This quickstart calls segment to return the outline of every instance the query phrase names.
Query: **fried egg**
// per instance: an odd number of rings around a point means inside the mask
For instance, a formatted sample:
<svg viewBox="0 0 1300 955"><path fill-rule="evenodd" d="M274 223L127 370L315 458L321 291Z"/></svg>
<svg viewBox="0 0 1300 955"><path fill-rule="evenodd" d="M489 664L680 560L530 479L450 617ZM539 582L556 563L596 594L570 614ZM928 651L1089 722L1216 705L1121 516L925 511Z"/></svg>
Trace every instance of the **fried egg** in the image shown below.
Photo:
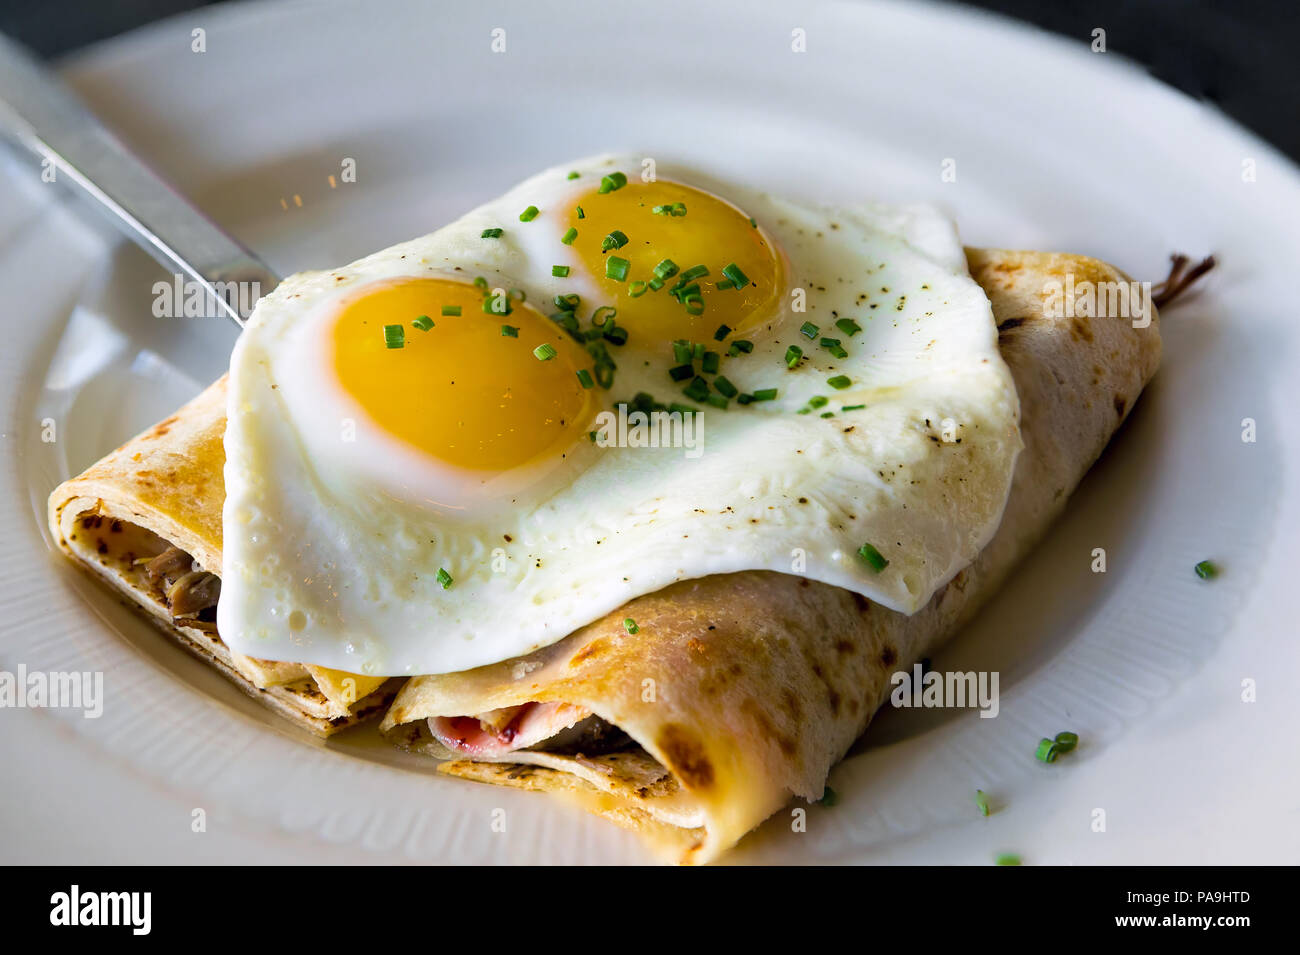
<svg viewBox="0 0 1300 955"><path fill-rule="evenodd" d="M854 591L897 612L913 613L976 555L998 527L1020 445L1017 393L999 352L990 304L968 273L954 225L932 207L861 203L829 208L780 198L632 155L607 155L546 170L442 229L334 270L293 275L259 302L232 355L226 436L223 588L217 615L221 636L236 652L375 675L450 672L508 659L550 644L633 598L687 578L756 569L798 574Z"/></svg>

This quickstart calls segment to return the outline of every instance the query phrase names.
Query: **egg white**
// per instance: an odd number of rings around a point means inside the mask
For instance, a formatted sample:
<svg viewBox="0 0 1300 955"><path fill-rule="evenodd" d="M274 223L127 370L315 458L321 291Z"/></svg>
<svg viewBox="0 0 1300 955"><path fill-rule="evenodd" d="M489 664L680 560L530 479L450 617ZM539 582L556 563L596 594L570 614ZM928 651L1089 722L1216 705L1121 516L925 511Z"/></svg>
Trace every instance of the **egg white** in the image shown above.
<svg viewBox="0 0 1300 955"><path fill-rule="evenodd" d="M797 573L854 591L893 610L911 614L976 555L997 528L1020 446L1017 393L1000 355L989 302L968 273L953 223L930 207L862 204L824 210L735 186L714 190L753 217L789 259L788 283L806 293L806 312L790 311L797 297L786 293L784 312L751 333L753 354L724 359L723 372L743 392L776 386L778 400L703 412L703 454L692 459L679 448L599 448L583 440L550 466L496 476L461 472L404 445L372 424L335 382L323 345L342 300L373 282L406 276L485 277L492 287L524 289L531 304L577 290L586 302L599 302L601 290L553 233L518 222L519 210L572 195L571 169L588 181L616 168L636 175L639 156L602 156L545 171L437 232L380 252L337 270L293 275L259 303L233 354L226 444L223 589L217 617L222 638L236 652L375 675L449 672L495 662L547 645L633 598L686 578L755 569ZM666 378L671 346L635 335L614 353L619 368L604 406L644 390L662 401L686 401ZM806 321L843 340L850 356L840 361L799 333ZM890 561L877 573L857 553L869 541ZM835 315L855 318L864 330L852 338L831 330ZM700 175L659 164L659 177L698 185ZM795 343L808 355L801 367L788 371L783 355ZM835 392L825 381L838 373L852 378L852 388ZM551 265L572 263L568 278L552 277ZM814 395L830 399L825 406L801 415ZM507 228L499 240L480 237L490 226ZM455 580L446 590L436 580L444 567ZM352 420L354 441L341 440L346 420Z"/></svg>

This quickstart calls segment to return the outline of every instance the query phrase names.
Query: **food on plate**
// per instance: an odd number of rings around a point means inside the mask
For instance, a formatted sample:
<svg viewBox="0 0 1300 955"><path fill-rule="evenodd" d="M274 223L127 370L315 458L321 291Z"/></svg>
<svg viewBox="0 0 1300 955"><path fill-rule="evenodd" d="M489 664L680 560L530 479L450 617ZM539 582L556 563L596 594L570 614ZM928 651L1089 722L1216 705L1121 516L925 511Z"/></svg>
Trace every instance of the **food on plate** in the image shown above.
<svg viewBox="0 0 1300 955"><path fill-rule="evenodd" d="M379 714L392 698L397 682L310 665L249 658L231 651L216 632L215 605L220 594L223 434L225 426L226 378L221 379L170 417L142 433L51 493L48 504L49 527L59 547L81 566L120 592L176 641L283 716L319 735L327 735Z"/></svg>
<svg viewBox="0 0 1300 955"><path fill-rule="evenodd" d="M972 274L991 299L1001 348L1020 395L1024 445L1001 526L973 563L948 580L919 612L907 617L851 590L790 574L743 572L685 581L631 601L558 643L527 655L469 671L414 678L404 686L380 727L402 746L450 760L439 767L451 775L512 787L568 794L596 813L642 833L683 862L708 862L795 796L819 800L830 768L844 755L892 690L891 673L910 668L966 622L1044 532L1127 414L1159 363L1160 345L1156 315L1145 329L1113 316L1059 318L1043 313L1044 289L1072 274L1077 281L1128 281L1100 261L1076 256L972 249L967 254Z"/></svg>
<svg viewBox="0 0 1300 955"><path fill-rule="evenodd" d="M964 624L1044 532L1126 416L1160 360L1155 308L1142 321L1050 311L1049 289L1129 279L1097 259L1045 253L963 249L951 220L926 205L814 207L630 156L602 156L547 170L437 231L334 270L293 275L259 303L232 355L231 372L182 410L54 491L49 521L61 548L147 609L165 629L280 712L322 734L360 721L389 706L380 730L401 747L444 759L442 771L463 778L565 794L690 862L710 862L794 796L821 799L827 775L888 696L891 674L918 661Z"/></svg>

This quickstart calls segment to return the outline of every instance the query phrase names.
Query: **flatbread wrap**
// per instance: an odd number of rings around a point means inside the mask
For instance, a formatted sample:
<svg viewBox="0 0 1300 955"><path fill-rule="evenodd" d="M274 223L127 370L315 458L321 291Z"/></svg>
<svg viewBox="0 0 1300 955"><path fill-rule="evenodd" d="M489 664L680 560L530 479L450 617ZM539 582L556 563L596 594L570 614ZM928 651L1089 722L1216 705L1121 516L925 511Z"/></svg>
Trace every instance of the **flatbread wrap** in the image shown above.
<svg viewBox="0 0 1300 955"><path fill-rule="evenodd" d="M185 406L55 489L48 501L48 522L56 543L70 558L138 606L168 635L276 712L317 735L326 736L380 714L401 681L291 663L260 660L234 653L222 642L215 626L215 607L220 591L226 377L222 378Z"/></svg>
<svg viewBox="0 0 1300 955"><path fill-rule="evenodd" d="M522 657L468 671L412 678L402 689L380 728L398 745L443 759L442 773L524 789L568 794L590 810L643 834L681 863L711 862L794 796L820 800L830 768L843 756L890 694L892 673L923 659L973 615L1061 512L1068 497L1124 420L1159 363L1161 346L1154 306L1147 324L1112 315L1066 317L1046 307L1052 290L1088 282L1126 282L1129 278L1102 261L1073 255L967 249L970 272L991 299L1002 351L1020 396L1024 445L1002 522L992 541L919 612L905 617L845 590L785 573L745 572L686 581L636 599L555 644Z"/></svg>

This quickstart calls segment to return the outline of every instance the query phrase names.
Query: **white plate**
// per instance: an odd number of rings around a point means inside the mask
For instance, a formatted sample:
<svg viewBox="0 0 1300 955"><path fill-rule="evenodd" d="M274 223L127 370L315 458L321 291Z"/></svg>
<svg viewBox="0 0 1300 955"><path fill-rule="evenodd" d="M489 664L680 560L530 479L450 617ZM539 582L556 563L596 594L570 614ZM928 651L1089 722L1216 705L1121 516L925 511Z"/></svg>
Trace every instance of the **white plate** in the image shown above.
<svg viewBox="0 0 1300 955"><path fill-rule="evenodd" d="M885 4L703 6L664 0L644 9L601 4L262 5L204 8L95 48L69 65L66 76L122 137L281 271L328 267L429 230L551 162L612 148L675 156L778 192L839 202L868 197L935 199L956 214L967 242L1094 253L1142 278L1161 279L1169 251L1216 252L1223 264L1165 323L1165 367L1058 527L985 614L936 661L936 667L1002 671L1001 715L888 711L831 778L840 804L811 810L808 834L794 834L780 813L730 857L735 861L986 862L1005 849L1031 862L1293 862L1300 857L1295 589L1300 387L1293 292L1300 178L1272 149L1109 54L956 8ZM0 669L103 670L107 700L100 720L61 710L1 711L0 857L8 861L646 861L630 835L547 799L444 779L359 732L324 745L294 733L164 640L52 554L44 534L43 501L52 486L168 411L221 371L233 332L221 324L151 318L151 285L162 273L42 183L34 164L4 159L0 230L4 439ZM1068 728L1082 736L1080 751L1050 767L1031 758L1038 737ZM1223 563L1224 577L1206 584L1190 572L1206 556ZM989 791L1000 810L986 820L973 812L973 789ZM357 160L358 181L329 187L344 158ZM1107 548L1110 572L1090 573L1091 548ZM490 812L507 809L507 833L492 833ZM1257 421L1258 442L1242 443L1241 420ZM1246 679L1258 681L1258 703L1241 701ZM41 442L44 418L56 421L57 441ZM207 832L190 831L196 808L206 810ZM956 160L957 181L941 181L943 160ZM206 30L206 53L190 49L196 28ZM1093 832L1094 809L1106 810L1107 832ZM496 27L505 29L505 53L491 50Z"/></svg>

